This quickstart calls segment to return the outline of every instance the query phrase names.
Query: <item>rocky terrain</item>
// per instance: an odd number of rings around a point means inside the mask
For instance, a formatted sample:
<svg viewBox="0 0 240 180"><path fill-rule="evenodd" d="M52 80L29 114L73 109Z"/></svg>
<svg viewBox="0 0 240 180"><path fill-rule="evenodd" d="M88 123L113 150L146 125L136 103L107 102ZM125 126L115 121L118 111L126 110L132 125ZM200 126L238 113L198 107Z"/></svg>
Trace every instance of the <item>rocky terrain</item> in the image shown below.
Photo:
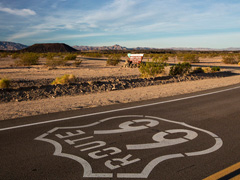
<svg viewBox="0 0 240 180"><path fill-rule="evenodd" d="M11 50L9 51L16 50L20 50L25 48L28 46L19 43L9 42L4 41L0 41L0 50Z"/></svg>
<svg viewBox="0 0 240 180"><path fill-rule="evenodd" d="M122 77L106 77L86 79L77 78L76 82L71 84L61 85L50 85L53 79L32 80L24 80L12 81L10 89L0 89L0 96L1 102L22 101L34 100L48 98L54 98L62 96L71 95L79 95L95 93L100 92L112 91L130 89L138 87L145 87L149 86L181 82L186 81L193 81L207 79L216 78L220 78L235 75L234 73L228 72L217 72L219 73L199 74L195 74L184 76L178 76L174 77L170 76L159 77L147 79L136 76Z"/></svg>

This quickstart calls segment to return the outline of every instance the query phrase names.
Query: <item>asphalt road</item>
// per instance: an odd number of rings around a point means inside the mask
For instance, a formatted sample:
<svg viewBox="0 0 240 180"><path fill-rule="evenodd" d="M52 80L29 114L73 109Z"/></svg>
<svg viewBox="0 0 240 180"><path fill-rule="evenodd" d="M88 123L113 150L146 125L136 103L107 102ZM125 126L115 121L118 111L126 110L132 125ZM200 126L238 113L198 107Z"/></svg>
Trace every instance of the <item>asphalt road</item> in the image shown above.
<svg viewBox="0 0 240 180"><path fill-rule="evenodd" d="M93 179L132 179L195 180L202 179L211 175L240 161L240 95L240 84L192 94L170 97L135 103L125 104L72 111L9 120L0 122L0 180L70 180Z"/></svg>

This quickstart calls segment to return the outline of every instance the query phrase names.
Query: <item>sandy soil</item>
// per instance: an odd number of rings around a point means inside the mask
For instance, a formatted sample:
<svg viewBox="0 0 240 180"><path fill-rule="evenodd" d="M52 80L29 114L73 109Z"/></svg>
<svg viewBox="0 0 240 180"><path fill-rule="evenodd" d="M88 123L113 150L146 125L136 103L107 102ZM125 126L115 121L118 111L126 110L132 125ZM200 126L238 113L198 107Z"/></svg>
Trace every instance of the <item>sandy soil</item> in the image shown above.
<svg viewBox="0 0 240 180"><path fill-rule="evenodd" d="M122 90L92 94L87 95L69 96L34 101L12 102L0 104L0 120L10 119L20 117L43 114L55 112L100 106L103 106L112 104L125 103L163 97L165 97L195 92L213 88L231 85L240 83L240 75L230 77L200 80L198 81L183 82L156 86L135 88L133 89ZM116 67L106 66L106 61L94 60L84 60L80 68L70 67L63 67L53 70L49 70L42 65L29 68L14 68L9 66L14 62L6 58L0 60L0 77L7 77L11 79L32 79L55 78L64 74L73 74L79 77L85 78L109 76L116 76L139 75L138 69L122 68L123 63ZM202 62L205 64L209 63L216 65L221 65L221 62L218 63L216 58L211 61ZM240 70L233 71L240 74Z"/></svg>

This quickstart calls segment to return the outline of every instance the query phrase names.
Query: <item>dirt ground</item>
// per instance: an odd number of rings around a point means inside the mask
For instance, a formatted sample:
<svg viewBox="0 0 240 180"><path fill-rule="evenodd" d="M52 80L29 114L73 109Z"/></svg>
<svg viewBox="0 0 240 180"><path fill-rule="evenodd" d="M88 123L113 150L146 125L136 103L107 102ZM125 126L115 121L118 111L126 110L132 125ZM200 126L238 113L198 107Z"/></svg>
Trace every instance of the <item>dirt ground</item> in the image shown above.
<svg viewBox="0 0 240 180"><path fill-rule="evenodd" d="M146 87L141 87L130 89L96 93L85 95L68 96L30 101L16 102L0 103L0 120L4 120L9 119L34 115L44 114L61 111L78 109L109 105L112 104L125 103L150 99L177 95L195 92L213 88L231 85L240 83L240 70L232 70L236 75L229 77L209 79L182 82ZM51 70L43 65L44 64L30 67L16 67L12 66L15 61L10 58L2 58L0 61L0 78L4 77L13 80L20 80L22 79L27 80L50 79L54 79L65 74L74 74L77 78L89 79L99 77L103 77L136 76L140 75L138 68L123 68L124 63L122 61L117 67L110 66L106 66L106 62L102 59L92 59L90 60L84 59L80 67L66 66L68 67L60 67ZM217 66L226 65L221 62L221 58L214 58L210 59L199 59L202 61L198 64ZM173 59L170 59L169 63L178 62ZM40 59L43 64L45 59Z"/></svg>

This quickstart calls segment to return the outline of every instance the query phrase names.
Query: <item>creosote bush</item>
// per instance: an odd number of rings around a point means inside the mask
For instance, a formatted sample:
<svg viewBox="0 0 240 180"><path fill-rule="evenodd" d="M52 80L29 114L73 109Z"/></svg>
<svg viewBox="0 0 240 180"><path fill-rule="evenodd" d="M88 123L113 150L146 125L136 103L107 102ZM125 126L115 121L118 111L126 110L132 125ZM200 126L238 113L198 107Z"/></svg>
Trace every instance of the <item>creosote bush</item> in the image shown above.
<svg viewBox="0 0 240 180"><path fill-rule="evenodd" d="M196 54L192 54L188 53L189 54L184 54L183 57L183 61L185 62L196 63L200 62L199 59L199 58Z"/></svg>
<svg viewBox="0 0 240 180"><path fill-rule="evenodd" d="M161 74L164 70L165 66L167 66L167 64L161 60L157 58L158 59L153 59L153 61L151 62L141 63L139 69L140 72L142 77L146 77L147 78L152 77L156 77L156 76Z"/></svg>
<svg viewBox="0 0 240 180"><path fill-rule="evenodd" d="M211 68L212 72L216 72L220 71L220 67L219 66L215 66Z"/></svg>
<svg viewBox="0 0 240 180"><path fill-rule="evenodd" d="M231 54L229 55L227 55L223 56L223 62L226 64L238 64L238 62L240 62L238 59L239 58Z"/></svg>
<svg viewBox="0 0 240 180"><path fill-rule="evenodd" d="M189 73L191 69L191 64L186 62L182 63L179 63L171 67L170 70L169 75L172 76L180 75L184 75Z"/></svg>
<svg viewBox="0 0 240 180"><path fill-rule="evenodd" d="M10 84L10 80L5 78L1 78L3 79L0 79L0 89L4 89L9 88Z"/></svg>
<svg viewBox="0 0 240 180"><path fill-rule="evenodd" d="M121 55L119 54L111 54L113 55L109 55L107 61L106 60L106 65L108 65L115 66L119 64L121 60Z"/></svg>
<svg viewBox="0 0 240 180"><path fill-rule="evenodd" d="M17 65L21 65L19 66L24 65L22 66L36 65L38 64L39 56L37 53L25 53L20 55L20 60L16 60L15 63Z"/></svg>
<svg viewBox="0 0 240 180"><path fill-rule="evenodd" d="M74 54L69 54L65 56L64 60L76 60L77 56Z"/></svg>
<svg viewBox="0 0 240 180"><path fill-rule="evenodd" d="M55 57L52 59L47 59L46 62L46 66L53 67L53 68L57 66L66 66L67 62L67 60L63 59L60 57Z"/></svg>
<svg viewBox="0 0 240 180"><path fill-rule="evenodd" d="M69 75L70 74L66 74L61 77L57 77L51 84L53 85L60 84L67 84L74 83L76 81L76 77L75 76L71 74Z"/></svg>

